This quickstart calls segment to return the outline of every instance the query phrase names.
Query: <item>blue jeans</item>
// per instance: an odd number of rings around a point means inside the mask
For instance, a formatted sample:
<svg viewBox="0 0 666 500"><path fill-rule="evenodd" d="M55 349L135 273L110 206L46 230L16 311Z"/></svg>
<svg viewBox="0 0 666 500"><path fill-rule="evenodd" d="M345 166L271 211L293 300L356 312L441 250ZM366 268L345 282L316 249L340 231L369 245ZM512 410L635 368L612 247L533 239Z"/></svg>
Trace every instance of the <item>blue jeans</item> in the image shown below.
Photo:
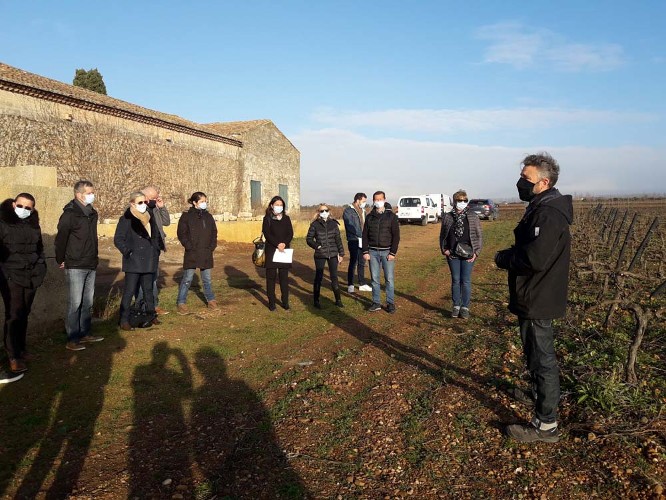
<svg viewBox="0 0 666 500"><path fill-rule="evenodd" d="M66 330L69 341L78 342L81 338L90 334L96 270L92 269L65 269L65 276L68 289L68 307L66 321Z"/></svg>
<svg viewBox="0 0 666 500"><path fill-rule="evenodd" d="M554 346L554 332L552 326L552 320L545 320L518 318L523 349L531 379L533 393L535 397L535 415L543 423L557 423L557 412L560 396L559 368Z"/></svg>
<svg viewBox="0 0 666 500"><path fill-rule="evenodd" d="M159 292L158 287L158 283L159 271L153 274L153 296L155 307L157 307L158 303L158 294ZM138 290L135 296L135 302L138 304L145 302L144 301L143 287L139 286ZM145 304L143 304L143 308L145 309Z"/></svg>
<svg viewBox="0 0 666 500"><path fill-rule="evenodd" d="M453 306L469 308L471 299L471 276L474 265L473 261L468 263L466 259L452 258L447 258L451 274L452 286L451 290Z"/></svg>
<svg viewBox="0 0 666 500"><path fill-rule="evenodd" d="M388 304L394 304L394 278L395 260L388 260L389 250L379 250L369 249L370 259L369 264L372 283L372 291L373 303L379 304L381 299L380 294L380 267L383 267L385 281L386 299Z"/></svg>
<svg viewBox="0 0 666 500"><path fill-rule="evenodd" d="M187 294L191 285L196 270L194 269L184 269L179 288L177 300L177 305L185 304L187 299ZM200 272L203 285L204 295L208 303L216 299L212 288L211 269L201 269Z"/></svg>

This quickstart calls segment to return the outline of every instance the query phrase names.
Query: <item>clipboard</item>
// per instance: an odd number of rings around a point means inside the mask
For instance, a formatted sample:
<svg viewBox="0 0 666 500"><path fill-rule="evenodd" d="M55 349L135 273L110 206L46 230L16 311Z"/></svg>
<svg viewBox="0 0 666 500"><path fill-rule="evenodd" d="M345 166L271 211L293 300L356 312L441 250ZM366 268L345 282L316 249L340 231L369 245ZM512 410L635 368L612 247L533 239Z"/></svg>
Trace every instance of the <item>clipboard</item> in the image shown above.
<svg viewBox="0 0 666 500"><path fill-rule="evenodd" d="M283 252L276 250L273 256L273 263L293 263L293 249L286 248Z"/></svg>

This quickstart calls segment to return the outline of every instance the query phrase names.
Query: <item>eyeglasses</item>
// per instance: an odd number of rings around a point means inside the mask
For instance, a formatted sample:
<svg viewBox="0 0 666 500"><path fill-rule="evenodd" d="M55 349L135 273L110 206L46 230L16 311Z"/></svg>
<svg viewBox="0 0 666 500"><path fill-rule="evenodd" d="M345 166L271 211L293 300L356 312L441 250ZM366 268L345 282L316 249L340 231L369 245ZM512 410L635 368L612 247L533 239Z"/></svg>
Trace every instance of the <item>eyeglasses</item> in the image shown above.
<svg viewBox="0 0 666 500"><path fill-rule="evenodd" d="M330 211L327 209L322 209L324 210L319 210L319 213L327 213Z"/></svg>
<svg viewBox="0 0 666 500"><path fill-rule="evenodd" d="M146 204L148 202L146 201L137 201L139 202L135 202L135 204L140 205Z"/></svg>
<svg viewBox="0 0 666 500"><path fill-rule="evenodd" d="M16 207L19 208L23 208L29 211L32 211L33 209L33 207L29 206L25 206L21 204L16 204Z"/></svg>

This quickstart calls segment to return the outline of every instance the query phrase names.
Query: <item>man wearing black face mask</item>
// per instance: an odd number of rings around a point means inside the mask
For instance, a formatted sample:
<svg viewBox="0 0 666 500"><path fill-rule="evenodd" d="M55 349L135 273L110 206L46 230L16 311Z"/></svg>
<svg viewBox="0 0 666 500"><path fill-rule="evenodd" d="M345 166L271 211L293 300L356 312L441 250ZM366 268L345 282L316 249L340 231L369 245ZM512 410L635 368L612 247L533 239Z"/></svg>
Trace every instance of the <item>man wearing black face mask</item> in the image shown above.
<svg viewBox="0 0 666 500"><path fill-rule="evenodd" d="M525 402L534 403L535 416L529 424L516 424L507 426L506 431L509 436L521 442L558 442L560 435L557 420L557 411L560 395L559 370L554 346L553 319L564 317L566 309L571 237L569 227L573 220L572 198L568 195L564 196L554 187L559 177L559 165L549 154L528 155L523 161L523 167L517 187L521 200L530 202L523 217L514 230L515 244L510 248L497 252L495 262L498 267L509 271L508 279L510 295L509 310L518 316L522 345L531 379L532 389L531 395L515 389L514 396Z"/></svg>

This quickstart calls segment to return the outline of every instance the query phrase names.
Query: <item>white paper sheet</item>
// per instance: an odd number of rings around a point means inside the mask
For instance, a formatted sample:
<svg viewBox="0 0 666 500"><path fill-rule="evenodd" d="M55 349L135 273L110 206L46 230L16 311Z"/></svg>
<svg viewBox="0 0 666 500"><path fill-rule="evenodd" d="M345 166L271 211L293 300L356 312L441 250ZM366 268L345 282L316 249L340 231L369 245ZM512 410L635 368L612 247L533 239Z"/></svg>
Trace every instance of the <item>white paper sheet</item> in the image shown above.
<svg viewBox="0 0 666 500"><path fill-rule="evenodd" d="M273 257L273 263L292 263L293 259L293 249L286 249L282 252L276 250Z"/></svg>
<svg viewBox="0 0 666 500"><path fill-rule="evenodd" d="M358 238L358 242L359 248L362 248L363 244L362 246L362 238Z"/></svg>

